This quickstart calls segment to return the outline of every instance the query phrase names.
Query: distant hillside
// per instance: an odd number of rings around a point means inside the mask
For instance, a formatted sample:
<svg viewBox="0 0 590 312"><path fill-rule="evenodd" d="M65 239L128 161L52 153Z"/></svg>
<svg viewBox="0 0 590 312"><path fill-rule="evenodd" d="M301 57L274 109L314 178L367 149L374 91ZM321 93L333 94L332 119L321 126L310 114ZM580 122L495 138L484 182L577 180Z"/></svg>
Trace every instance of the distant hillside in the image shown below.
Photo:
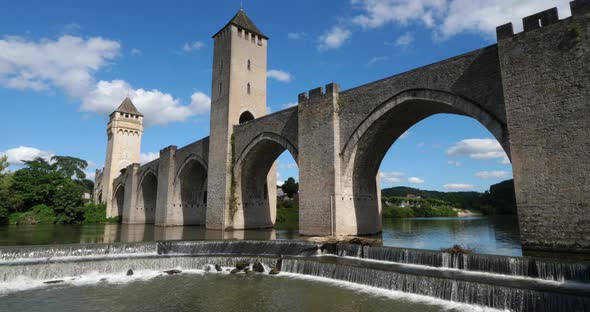
<svg viewBox="0 0 590 312"><path fill-rule="evenodd" d="M490 187L490 191L484 193L476 192L446 192L422 190L403 186L388 188L382 190L382 197L390 197L395 196L400 197L404 197L408 195L415 195L425 199L431 198L445 201L450 203L455 207L464 209L477 210L492 214L509 214L516 213L516 203L514 193L514 185L513 180L506 180Z"/></svg>

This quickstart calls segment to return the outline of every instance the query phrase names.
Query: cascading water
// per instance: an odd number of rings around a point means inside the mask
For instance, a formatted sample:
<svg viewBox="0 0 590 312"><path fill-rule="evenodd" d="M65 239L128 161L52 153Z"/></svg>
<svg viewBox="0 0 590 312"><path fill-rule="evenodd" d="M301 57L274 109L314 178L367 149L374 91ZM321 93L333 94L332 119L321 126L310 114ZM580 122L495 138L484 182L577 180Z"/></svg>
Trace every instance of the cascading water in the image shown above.
<svg viewBox="0 0 590 312"><path fill-rule="evenodd" d="M152 277L163 274L164 270L176 269L180 271L192 270L211 272L221 271L226 274L239 263L249 264L249 270L254 269L252 265L258 259L267 275L271 268L280 268L282 272L312 276L454 301L516 311L583 311L590 306L590 289L587 263L566 263L528 257L506 257L472 254L450 254L441 252L400 248L374 247L344 244L319 244L301 241L199 241L194 242L171 242L95 245L69 245L46 247L29 247L0 249L0 293L10 291L11 283L23 278L41 285L45 282L55 280L67 283L82 279L89 274L107 275L116 273L119 278L124 278L126 272L153 272Z"/></svg>

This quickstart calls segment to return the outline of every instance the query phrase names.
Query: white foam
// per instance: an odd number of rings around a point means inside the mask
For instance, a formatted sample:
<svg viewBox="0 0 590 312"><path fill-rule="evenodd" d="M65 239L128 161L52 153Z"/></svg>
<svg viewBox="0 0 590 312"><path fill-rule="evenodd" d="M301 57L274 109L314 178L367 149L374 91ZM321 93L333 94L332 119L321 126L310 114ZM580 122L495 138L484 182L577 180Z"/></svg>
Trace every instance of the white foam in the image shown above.
<svg viewBox="0 0 590 312"><path fill-rule="evenodd" d="M281 272L277 277L283 277L320 282L343 288L350 289L362 293L385 298L397 300L404 300L409 302L441 306L444 310L467 311L494 312L501 311L505 311L482 306L449 301L427 296L408 293L363 285L355 283L328 278L292 273Z"/></svg>

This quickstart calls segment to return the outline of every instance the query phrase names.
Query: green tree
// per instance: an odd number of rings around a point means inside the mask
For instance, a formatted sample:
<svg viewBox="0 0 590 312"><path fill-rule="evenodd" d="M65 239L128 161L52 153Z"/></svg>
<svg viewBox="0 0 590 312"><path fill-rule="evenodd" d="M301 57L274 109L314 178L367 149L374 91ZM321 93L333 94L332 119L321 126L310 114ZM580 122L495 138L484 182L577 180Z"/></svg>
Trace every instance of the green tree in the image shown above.
<svg viewBox="0 0 590 312"><path fill-rule="evenodd" d="M8 167L10 165L8 161L8 159L6 155L0 157L0 179L3 177L4 173L4 172Z"/></svg>
<svg viewBox="0 0 590 312"><path fill-rule="evenodd" d="M297 194L299 186L297 182L295 182L294 178L290 177L284 182L284 184L280 187L283 191L289 198L293 198L294 194Z"/></svg>
<svg viewBox="0 0 590 312"><path fill-rule="evenodd" d="M81 222L83 218L83 204L81 196L83 192L83 188L78 184L71 180L67 180L58 187L53 198L53 206L56 216L56 222L64 224Z"/></svg>
<svg viewBox="0 0 590 312"><path fill-rule="evenodd" d="M54 167L45 160L41 158L37 158L33 160L24 162L26 167L15 172L12 176L12 182L10 186L10 192L13 197L13 202L11 209L17 211L24 211L28 210L34 206L38 205L51 203L58 187L68 180L62 173L54 170Z"/></svg>
<svg viewBox="0 0 590 312"><path fill-rule="evenodd" d="M84 171L88 166L87 161L77 158L69 156L54 156L50 159L54 162L53 165L57 170L63 173L67 177L71 179L74 175L77 179L82 180L86 178L86 175Z"/></svg>
<svg viewBox="0 0 590 312"><path fill-rule="evenodd" d="M7 158L7 156L1 156L0 159L0 224L3 224L7 222L9 213L9 207L8 203L10 198L9 193L10 180L10 175L5 172L9 165Z"/></svg>

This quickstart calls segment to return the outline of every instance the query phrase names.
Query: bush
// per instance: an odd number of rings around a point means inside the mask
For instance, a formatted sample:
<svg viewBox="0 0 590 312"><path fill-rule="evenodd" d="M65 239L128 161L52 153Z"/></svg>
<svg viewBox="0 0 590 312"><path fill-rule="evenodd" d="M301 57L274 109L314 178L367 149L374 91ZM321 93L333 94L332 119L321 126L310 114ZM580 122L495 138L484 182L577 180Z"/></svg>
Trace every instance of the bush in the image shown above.
<svg viewBox="0 0 590 312"><path fill-rule="evenodd" d="M116 217L106 218L106 205L102 204L89 204L84 207L84 218L83 223L86 224L114 223L120 223L121 217Z"/></svg>
<svg viewBox="0 0 590 312"><path fill-rule="evenodd" d="M9 220L9 224L18 225L23 225L46 224L51 224L55 223L56 219L55 213L52 208L45 205L38 205L33 207L30 211L19 213L14 213L10 215Z"/></svg>

